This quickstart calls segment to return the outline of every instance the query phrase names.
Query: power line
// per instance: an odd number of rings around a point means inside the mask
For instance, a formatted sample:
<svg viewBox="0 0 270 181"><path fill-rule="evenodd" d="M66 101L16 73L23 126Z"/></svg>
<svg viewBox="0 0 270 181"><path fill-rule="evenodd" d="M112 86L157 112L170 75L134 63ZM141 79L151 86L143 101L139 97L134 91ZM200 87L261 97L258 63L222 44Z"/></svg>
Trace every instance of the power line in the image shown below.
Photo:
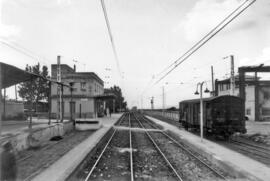
<svg viewBox="0 0 270 181"><path fill-rule="evenodd" d="M110 24L107 13L106 7L104 1L105 0L100 0L101 2L102 7L104 16L105 18L106 23L108 31L110 38L110 40L112 47L115 58L116 64L117 64L117 68L119 72L121 78L123 78L122 73L120 66L118 57L115 45L114 40L112 33Z"/></svg>
<svg viewBox="0 0 270 181"><path fill-rule="evenodd" d="M174 67L173 67L164 75L157 81L154 83L156 84L160 82L163 79L175 69L187 59L200 48L211 39L224 28L232 21L237 17L245 10L255 2L257 0L253 0L253 1L241 10L235 15L227 22L224 24L215 32L210 36L207 38L205 38L201 41L200 41L192 47L196 47L195 49L189 50L174 62ZM176 62L180 60L182 61L178 62ZM248 0L244 2L248 2ZM240 5L241 7L243 6L241 5ZM238 7L237 9L239 9Z"/></svg>

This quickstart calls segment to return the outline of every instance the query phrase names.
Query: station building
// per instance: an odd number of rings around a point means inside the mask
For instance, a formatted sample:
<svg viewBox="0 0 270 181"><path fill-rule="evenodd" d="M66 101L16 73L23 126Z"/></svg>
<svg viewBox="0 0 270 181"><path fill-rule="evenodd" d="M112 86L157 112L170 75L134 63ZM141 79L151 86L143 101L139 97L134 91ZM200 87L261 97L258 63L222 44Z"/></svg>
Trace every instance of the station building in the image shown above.
<svg viewBox="0 0 270 181"><path fill-rule="evenodd" d="M62 108L63 118L70 118L72 112L72 118L93 118L103 114L103 108L104 88L104 83L98 75L93 72L76 72L76 67L72 68L65 64L60 64L61 70L61 83L68 85L72 85L72 95L69 87L63 87L62 100ZM51 84L51 113L52 117L56 118L59 113L60 106L59 91L60 91L57 84ZM51 64L51 78L56 81L57 77L57 64Z"/></svg>
<svg viewBox="0 0 270 181"><path fill-rule="evenodd" d="M255 121L270 121L270 81L260 80L259 76L256 81L255 76L250 76L246 75L245 78L245 114L248 119L248 120ZM215 94L218 95L230 95L230 78L222 80L216 80L215 83ZM234 94L235 96L239 96L239 75L238 75L236 76L235 77L235 89ZM256 102L257 102L259 115L258 113L258 119L255 119ZM258 95L255 95L257 91Z"/></svg>

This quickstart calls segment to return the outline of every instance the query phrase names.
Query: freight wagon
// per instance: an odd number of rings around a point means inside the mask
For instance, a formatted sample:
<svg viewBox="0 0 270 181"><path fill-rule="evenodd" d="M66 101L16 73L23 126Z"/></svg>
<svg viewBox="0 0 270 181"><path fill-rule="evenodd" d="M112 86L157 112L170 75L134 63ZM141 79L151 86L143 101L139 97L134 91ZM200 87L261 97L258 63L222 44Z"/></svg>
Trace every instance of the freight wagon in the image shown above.
<svg viewBox="0 0 270 181"><path fill-rule="evenodd" d="M227 139L231 134L238 132L242 133L246 133L245 122L245 116L243 107L245 102L241 98L234 96L226 95L222 95L224 96L219 96L207 98L203 98L203 119L204 133L209 133L218 136L222 136ZM179 121L185 129L190 130L190 129L199 130L200 128L200 99L194 99L190 100L186 100L179 103Z"/></svg>

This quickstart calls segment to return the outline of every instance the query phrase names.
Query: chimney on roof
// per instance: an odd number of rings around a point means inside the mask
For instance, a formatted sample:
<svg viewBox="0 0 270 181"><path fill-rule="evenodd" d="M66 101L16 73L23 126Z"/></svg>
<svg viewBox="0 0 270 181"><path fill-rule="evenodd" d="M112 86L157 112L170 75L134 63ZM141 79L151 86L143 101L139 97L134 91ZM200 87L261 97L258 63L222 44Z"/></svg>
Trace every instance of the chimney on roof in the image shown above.
<svg viewBox="0 0 270 181"><path fill-rule="evenodd" d="M74 63L74 72L76 72L76 65Z"/></svg>

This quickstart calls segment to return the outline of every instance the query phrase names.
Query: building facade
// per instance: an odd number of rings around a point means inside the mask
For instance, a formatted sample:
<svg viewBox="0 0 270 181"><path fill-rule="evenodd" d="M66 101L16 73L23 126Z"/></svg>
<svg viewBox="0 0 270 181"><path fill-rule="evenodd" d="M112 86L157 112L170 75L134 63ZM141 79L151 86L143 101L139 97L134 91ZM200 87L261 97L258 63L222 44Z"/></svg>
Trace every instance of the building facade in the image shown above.
<svg viewBox="0 0 270 181"><path fill-rule="evenodd" d="M245 83L245 114L248 119L248 120L255 121L270 121L270 81L262 81L258 79L256 82L255 77L251 76L246 76ZM215 94L218 95L230 95L230 79L225 79L223 80L216 80L215 83ZM235 90L233 95L238 96L239 96L239 76L235 76ZM256 103L257 100L258 104L258 109L259 111L258 120L255 119ZM258 96L256 96L256 93L255 89L259 90L258 91ZM256 98L257 97L258 101Z"/></svg>
<svg viewBox="0 0 270 181"><path fill-rule="evenodd" d="M98 98L104 94L104 83L95 73L91 72L76 72L76 67L72 68L65 64L61 64L61 83L68 85L72 85L72 92L70 87L63 86L62 91L62 104L61 106L63 114L61 115L65 118L70 118L72 115L72 118L92 118L97 117L99 113L103 113L103 101ZM56 118L60 111L60 102L59 95L61 90L57 84L53 83L55 84L51 84L51 115ZM52 79L56 81L57 77L57 64L53 64L51 67L51 71Z"/></svg>

